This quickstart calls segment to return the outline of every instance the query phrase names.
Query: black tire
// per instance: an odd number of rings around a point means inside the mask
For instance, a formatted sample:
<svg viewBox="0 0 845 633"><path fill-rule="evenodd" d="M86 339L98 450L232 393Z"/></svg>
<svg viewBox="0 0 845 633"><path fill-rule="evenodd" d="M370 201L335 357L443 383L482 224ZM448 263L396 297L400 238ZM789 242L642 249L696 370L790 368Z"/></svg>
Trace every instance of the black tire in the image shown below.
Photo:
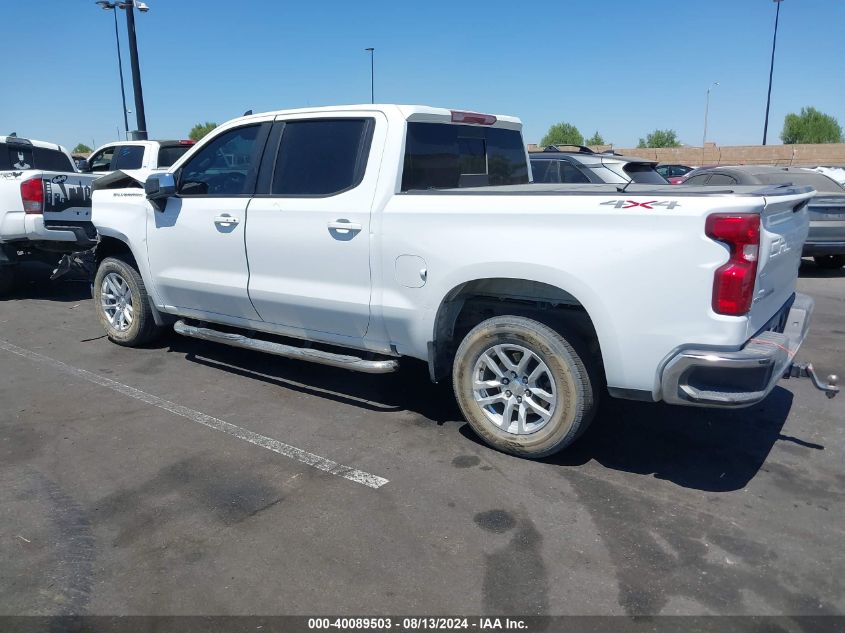
<svg viewBox="0 0 845 633"><path fill-rule="evenodd" d="M845 255L839 254L837 255L830 255L814 256L814 261L818 267L825 269L835 270L845 266Z"/></svg>
<svg viewBox="0 0 845 633"><path fill-rule="evenodd" d="M12 292L15 286L15 267L11 265L0 266L0 297L4 297Z"/></svg>
<svg viewBox="0 0 845 633"><path fill-rule="evenodd" d="M453 368L453 386L456 398L465 417L475 432L489 445L504 452L527 458L541 458L560 451L576 440L586 429L595 415L598 397L595 373L588 370L588 363L592 362L586 354L579 354L571 343L558 332L543 324L528 318L512 316L500 316L482 322L468 333L457 350ZM500 403L490 404L485 408L477 401L473 386L476 378L495 381L500 380L484 363L481 356L504 344L504 350L513 364L519 364L520 348L530 351L535 357L527 362L545 363L544 380L553 381L552 387L542 389L557 396L553 406L527 391L531 384L522 384L523 377L517 377L515 382L504 381L512 390L497 386L479 393L481 397L512 394ZM509 428L521 423L513 420L513 411L508 412L506 402L528 409L522 404L523 398L546 405L546 411L551 411L546 422L535 424L536 429L518 433L503 429L507 411ZM494 423L491 416L500 418L501 424ZM522 419L518 408L515 418ZM519 399L520 405L514 404L513 399Z"/></svg>
<svg viewBox="0 0 845 633"><path fill-rule="evenodd" d="M99 265L94 282L93 295L95 308L99 320L111 341L117 344L130 347L141 346L154 340L162 331L154 322L151 304L143 280L133 264L119 257L106 257ZM131 323L125 328L118 327L110 321L103 306L104 292L104 282L110 274L116 275L125 282L128 287L131 298L133 317Z"/></svg>

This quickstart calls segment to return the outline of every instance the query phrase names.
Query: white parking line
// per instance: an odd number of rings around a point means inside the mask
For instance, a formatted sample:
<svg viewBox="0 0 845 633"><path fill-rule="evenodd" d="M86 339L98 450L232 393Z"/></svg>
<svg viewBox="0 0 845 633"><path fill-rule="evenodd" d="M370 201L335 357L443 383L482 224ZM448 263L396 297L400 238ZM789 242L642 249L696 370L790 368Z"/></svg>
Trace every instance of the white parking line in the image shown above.
<svg viewBox="0 0 845 633"><path fill-rule="evenodd" d="M258 434L225 421L181 405L176 404L140 390L88 371L38 353L19 347L0 338L0 348L17 355L34 361L43 363L92 383L112 390L211 428L228 434L320 470L375 489L390 482L386 479L339 463L266 436Z"/></svg>

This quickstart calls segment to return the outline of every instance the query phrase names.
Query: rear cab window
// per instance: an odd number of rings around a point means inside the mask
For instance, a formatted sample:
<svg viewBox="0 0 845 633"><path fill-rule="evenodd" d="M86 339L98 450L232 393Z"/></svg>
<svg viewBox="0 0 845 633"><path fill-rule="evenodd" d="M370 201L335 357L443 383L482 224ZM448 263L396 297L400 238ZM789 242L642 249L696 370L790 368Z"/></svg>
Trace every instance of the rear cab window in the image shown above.
<svg viewBox="0 0 845 633"><path fill-rule="evenodd" d="M405 191L519 184L528 183L528 164L520 131L502 128L442 123L408 122L401 190Z"/></svg>
<svg viewBox="0 0 845 633"><path fill-rule="evenodd" d="M47 171L70 172L76 171L69 157L62 151L34 146L30 144L5 143L0 145L0 170L22 170L35 169Z"/></svg>
<svg viewBox="0 0 845 633"><path fill-rule="evenodd" d="M159 168L164 167L170 167L190 149L193 145L193 143L183 143L185 144L171 145L162 145L158 151L158 156L157 165Z"/></svg>

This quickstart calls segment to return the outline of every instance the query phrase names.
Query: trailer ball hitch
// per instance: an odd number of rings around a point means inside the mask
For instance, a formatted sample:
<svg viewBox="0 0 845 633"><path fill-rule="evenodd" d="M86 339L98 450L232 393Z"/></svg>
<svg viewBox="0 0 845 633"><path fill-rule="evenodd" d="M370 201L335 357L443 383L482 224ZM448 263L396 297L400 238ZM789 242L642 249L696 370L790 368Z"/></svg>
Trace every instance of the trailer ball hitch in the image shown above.
<svg viewBox="0 0 845 633"><path fill-rule="evenodd" d="M798 363L792 363L787 369L783 378L802 377L809 377L816 388L824 392L827 398L833 398L839 393L838 378L837 374L829 374L826 378L827 382L822 382L811 363L802 364Z"/></svg>

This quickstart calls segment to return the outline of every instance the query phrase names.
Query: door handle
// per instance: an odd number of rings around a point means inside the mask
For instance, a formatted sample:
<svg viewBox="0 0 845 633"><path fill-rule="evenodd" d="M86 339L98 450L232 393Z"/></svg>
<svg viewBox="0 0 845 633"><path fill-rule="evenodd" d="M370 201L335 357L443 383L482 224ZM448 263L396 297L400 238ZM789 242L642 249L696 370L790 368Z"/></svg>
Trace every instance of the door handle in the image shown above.
<svg viewBox="0 0 845 633"><path fill-rule="evenodd" d="M335 221L330 221L327 225L330 230L351 231L358 231L362 230L362 225L358 223L353 223L345 219L339 219Z"/></svg>
<svg viewBox="0 0 845 633"><path fill-rule="evenodd" d="M214 218L214 224L237 224L241 221L237 218L226 214L221 215Z"/></svg>

